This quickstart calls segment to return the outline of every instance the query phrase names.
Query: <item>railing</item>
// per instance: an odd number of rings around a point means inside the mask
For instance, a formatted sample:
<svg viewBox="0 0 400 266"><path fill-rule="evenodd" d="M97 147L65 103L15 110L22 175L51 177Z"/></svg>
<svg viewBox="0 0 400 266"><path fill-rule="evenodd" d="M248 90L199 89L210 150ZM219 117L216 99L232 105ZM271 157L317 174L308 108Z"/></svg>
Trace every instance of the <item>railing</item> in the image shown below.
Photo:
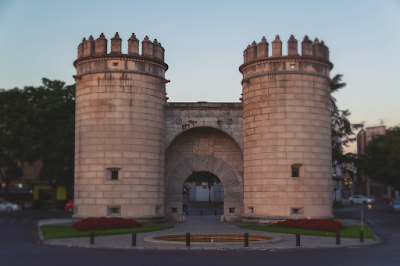
<svg viewBox="0 0 400 266"><path fill-rule="evenodd" d="M207 211L199 210L201 211L195 210L197 211L189 211L187 210L182 213L186 216L199 216L213 215L215 216L219 215L223 215L223 211L216 211L218 210L212 211Z"/></svg>

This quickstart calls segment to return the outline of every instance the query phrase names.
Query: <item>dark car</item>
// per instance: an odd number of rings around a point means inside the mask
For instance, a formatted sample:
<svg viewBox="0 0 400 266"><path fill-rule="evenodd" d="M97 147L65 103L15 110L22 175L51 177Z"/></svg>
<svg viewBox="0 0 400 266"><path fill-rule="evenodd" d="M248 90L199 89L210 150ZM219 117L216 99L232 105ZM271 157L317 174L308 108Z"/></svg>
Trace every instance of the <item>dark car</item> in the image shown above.
<svg viewBox="0 0 400 266"><path fill-rule="evenodd" d="M400 200L392 200L394 201L390 202L388 208L389 212L400 212Z"/></svg>
<svg viewBox="0 0 400 266"><path fill-rule="evenodd" d="M70 200L65 206L64 209L70 211L68 212L73 212L74 206L74 200Z"/></svg>

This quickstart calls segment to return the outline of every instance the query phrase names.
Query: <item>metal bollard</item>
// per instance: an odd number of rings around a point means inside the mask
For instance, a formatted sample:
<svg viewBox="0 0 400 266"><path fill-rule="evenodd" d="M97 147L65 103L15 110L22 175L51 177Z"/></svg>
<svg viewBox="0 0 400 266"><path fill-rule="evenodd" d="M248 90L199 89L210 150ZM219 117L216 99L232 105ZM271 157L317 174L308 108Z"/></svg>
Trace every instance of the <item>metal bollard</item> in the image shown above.
<svg viewBox="0 0 400 266"><path fill-rule="evenodd" d="M186 247L190 247L190 233L186 233Z"/></svg>
<svg viewBox="0 0 400 266"><path fill-rule="evenodd" d="M94 244L94 231L91 231L90 234L90 244Z"/></svg>
<svg viewBox="0 0 400 266"><path fill-rule="evenodd" d="M249 245L248 243L249 239L248 241L249 237L249 234L248 233L244 233L244 247L248 247Z"/></svg>
<svg viewBox="0 0 400 266"><path fill-rule="evenodd" d="M186 216L188 216L188 211L186 211Z"/></svg>
<svg viewBox="0 0 400 266"><path fill-rule="evenodd" d="M201 210L201 215L202 217L203 213Z"/></svg>
<svg viewBox="0 0 400 266"><path fill-rule="evenodd" d="M300 233L297 232L296 235L296 246L300 246Z"/></svg>
<svg viewBox="0 0 400 266"><path fill-rule="evenodd" d="M364 234L363 230L360 230L360 242L364 242Z"/></svg>
<svg viewBox="0 0 400 266"><path fill-rule="evenodd" d="M136 238L137 234L136 233L132 233L132 246L136 246Z"/></svg>
<svg viewBox="0 0 400 266"><path fill-rule="evenodd" d="M336 234L336 244L339 245L340 245L340 231L337 231Z"/></svg>
<svg viewBox="0 0 400 266"><path fill-rule="evenodd" d="M217 216L217 211L215 211L215 216Z"/></svg>

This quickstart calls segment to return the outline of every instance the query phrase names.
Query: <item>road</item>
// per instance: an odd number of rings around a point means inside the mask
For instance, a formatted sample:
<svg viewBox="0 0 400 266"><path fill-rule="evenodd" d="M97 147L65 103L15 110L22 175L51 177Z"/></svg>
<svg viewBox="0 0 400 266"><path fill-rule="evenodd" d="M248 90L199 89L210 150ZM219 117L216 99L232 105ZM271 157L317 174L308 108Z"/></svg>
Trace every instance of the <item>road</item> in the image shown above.
<svg viewBox="0 0 400 266"><path fill-rule="evenodd" d="M245 265L322 265L326 266L333 265L364 265L400 265L400 214L392 214L387 212L385 205L374 205L369 208L364 205L364 216L367 223L371 225L373 231L383 239L383 243L377 246L362 248L316 249L312 250L298 249L274 251L202 251L122 250L68 248L39 244L35 224L38 220L59 217L70 217L69 213L61 211L24 211L20 213L0 213L0 266L29 265L70 265L144 265L148 266L155 265ZM337 218L345 218L360 219L360 205L337 207L333 211Z"/></svg>

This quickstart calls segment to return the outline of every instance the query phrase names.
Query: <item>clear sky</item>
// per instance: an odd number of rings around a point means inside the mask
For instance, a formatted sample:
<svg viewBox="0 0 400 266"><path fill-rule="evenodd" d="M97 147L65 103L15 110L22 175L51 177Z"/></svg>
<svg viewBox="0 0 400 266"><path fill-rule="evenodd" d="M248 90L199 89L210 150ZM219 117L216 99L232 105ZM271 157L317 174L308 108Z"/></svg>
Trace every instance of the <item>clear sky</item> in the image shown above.
<svg viewBox="0 0 400 266"><path fill-rule="evenodd" d="M9 1L0 0L0 88L10 89L15 87L40 86L42 77L62 80L69 84L75 83L72 77L75 72L72 62L76 59L78 45L84 37L92 35L96 39L102 32L110 39L118 31L123 41L123 52L127 49L126 41L133 31L141 41L146 34L152 39L157 38L165 49L165 58L169 68L165 78L172 80L167 86L169 101L199 101L236 102L241 96L241 75L237 68L243 63L243 51L253 40L260 41L264 35L270 43L278 33L284 43L283 50L286 55L286 42L292 33L301 42L304 35L324 41L330 50L330 58L334 65L331 75L343 74L347 87L337 94L338 104L341 109L350 109L352 122L365 122L366 126L378 125L381 118L387 126L400 125L400 1L387 0L373 1L364 0L308 1L242 1L205 1L154 1L150 0L108 1L59 0Z"/></svg>

